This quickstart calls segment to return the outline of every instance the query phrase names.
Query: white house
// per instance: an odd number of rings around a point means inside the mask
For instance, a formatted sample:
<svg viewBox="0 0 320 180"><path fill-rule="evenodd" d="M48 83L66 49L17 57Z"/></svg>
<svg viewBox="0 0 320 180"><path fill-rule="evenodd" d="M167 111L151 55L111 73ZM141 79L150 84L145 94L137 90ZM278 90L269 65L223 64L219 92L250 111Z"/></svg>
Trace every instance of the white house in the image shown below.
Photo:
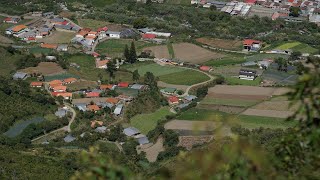
<svg viewBox="0 0 320 180"><path fill-rule="evenodd" d="M256 71L252 70L249 70L241 69L239 73L239 79L248 80L254 80L256 77Z"/></svg>
<svg viewBox="0 0 320 180"><path fill-rule="evenodd" d="M105 34L111 38L115 38L119 39L120 38L120 34L122 33L118 32L110 31L109 30L106 32L107 33Z"/></svg>

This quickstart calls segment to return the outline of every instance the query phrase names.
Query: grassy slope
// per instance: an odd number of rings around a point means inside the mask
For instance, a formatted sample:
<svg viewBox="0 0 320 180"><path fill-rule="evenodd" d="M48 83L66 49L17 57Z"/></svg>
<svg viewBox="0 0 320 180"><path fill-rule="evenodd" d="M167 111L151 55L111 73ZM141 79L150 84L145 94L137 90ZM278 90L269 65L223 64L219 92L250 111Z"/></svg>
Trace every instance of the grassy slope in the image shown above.
<svg viewBox="0 0 320 180"><path fill-rule="evenodd" d="M99 44L96 49L97 52L106 54L113 57L119 57L123 56L125 45L128 45L129 49L132 41L133 40L126 39L112 39L99 43ZM137 52L137 54L145 47L152 45L152 44L139 41L135 41L135 45Z"/></svg>
<svg viewBox="0 0 320 180"><path fill-rule="evenodd" d="M143 62L141 66L140 64L142 63L137 63L138 64L128 65L123 67L131 71L133 71L137 69L140 75L142 76L147 72L151 72L156 76L161 76L169 74L174 73L185 71L185 69L169 66L161 66L157 64L153 63L144 63Z"/></svg>
<svg viewBox="0 0 320 180"><path fill-rule="evenodd" d="M84 79L92 80L95 81L99 79L99 75L100 73L103 77L103 79L109 79L109 77L108 73L104 70L95 68L95 60L92 56L84 55L75 55L68 59L69 62L78 63L76 64L80 65L80 69L78 70L74 68L70 68L69 71L69 73L76 75ZM115 77L116 80L127 81L132 81L131 74L132 73L117 71Z"/></svg>
<svg viewBox="0 0 320 180"><path fill-rule="evenodd" d="M166 115L170 115L169 107L163 107L161 108L155 112L150 114L141 114L134 117L130 120L132 126L137 128L143 133L147 134L148 132L156 127L158 121L160 120L164 120Z"/></svg>
<svg viewBox="0 0 320 180"><path fill-rule="evenodd" d="M228 85L243 85L256 86L260 85L261 79L261 77L258 77L254 80L253 81L249 80L244 80L234 77L225 77L225 79Z"/></svg>
<svg viewBox="0 0 320 180"><path fill-rule="evenodd" d="M90 19L79 19L77 20L80 26L88 28L93 28L91 29L95 30L100 27L106 26L107 24L107 22L106 21L102 21Z"/></svg>
<svg viewBox="0 0 320 180"><path fill-rule="evenodd" d="M225 57L224 57L218 60L219 59L214 60L210 60L210 61L204 63L204 65L213 66L222 66L229 65L240 64L246 61L244 57L245 56L239 55L230 55Z"/></svg>
<svg viewBox="0 0 320 180"><path fill-rule="evenodd" d="M294 126L297 122L289 121L284 120L286 119L255 116L249 116L243 115L235 116L227 114L222 112L209 110L194 108L182 113L177 119L185 120L200 121L205 121L203 120L210 121L227 121L231 125L239 124L246 128L257 128L261 127L270 128L286 128Z"/></svg>
<svg viewBox="0 0 320 180"><path fill-rule="evenodd" d="M200 72L192 70L185 70L185 71L174 73L169 74L161 76L160 75L160 80L166 83L172 84L185 85L191 85L203 82L209 80L210 78L204 74Z"/></svg>
<svg viewBox="0 0 320 180"><path fill-rule="evenodd" d="M12 55L4 50L3 48L0 48L0 55L1 53L0 60L0 76L7 76L12 72L16 70L16 68L15 64L21 57L22 59L22 55Z"/></svg>

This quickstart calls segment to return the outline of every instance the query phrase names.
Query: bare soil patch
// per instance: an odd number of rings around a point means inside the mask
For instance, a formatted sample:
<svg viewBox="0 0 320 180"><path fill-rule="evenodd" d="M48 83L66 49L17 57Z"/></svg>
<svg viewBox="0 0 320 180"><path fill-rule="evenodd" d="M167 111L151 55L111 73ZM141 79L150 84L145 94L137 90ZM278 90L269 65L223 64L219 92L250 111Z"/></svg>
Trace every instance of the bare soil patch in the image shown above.
<svg viewBox="0 0 320 180"><path fill-rule="evenodd" d="M208 135L206 136L179 136L179 141L178 146L184 147L188 150L191 150L194 145L199 145L210 142L212 139L213 141L213 136Z"/></svg>
<svg viewBox="0 0 320 180"><path fill-rule="evenodd" d="M195 40L198 42L207 45L217 48L225 49L230 50L241 50L242 48L242 41L236 40L230 40L214 38L199 38Z"/></svg>
<svg viewBox="0 0 320 180"><path fill-rule="evenodd" d="M210 93L207 95L211 98L229 99L233 99L250 100L265 100L270 98L270 96L262 95L246 95L232 94L214 93Z"/></svg>
<svg viewBox="0 0 320 180"><path fill-rule="evenodd" d="M75 82L67 85L68 89L72 91L75 91L83 89L93 89L97 87L98 85L98 83L94 81L93 81L82 80Z"/></svg>
<svg viewBox="0 0 320 180"><path fill-rule="evenodd" d="M164 58L169 59L170 57L170 53L169 55L168 49L166 45L160 45L162 46L159 46L147 47L142 50L151 50L153 55L157 58L162 59L160 58Z"/></svg>
<svg viewBox="0 0 320 180"><path fill-rule="evenodd" d="M211 110L215 110L227 113L233 114L237 114L242 112L246 109L243 107L232 106L220 105L204 104L200 104L198 107L198 108L203 109Z"/></svg>
<svg viewBox="0 0 320 180"><path fill-rule="evenodd" d="M158 81L158 86L161 87L175 88L179 90L181 90L185 92L187 90L188 86L184 85L181 85L169 84L162 81Z"/></svg>
<svg viewBox="0 0 320 180"><path fill-rule="evenodd" d="M245 115L258 116L269 117L282 118L286 118L292 115L294 113L290 111L283 111L271 110L267 110L255 109L251 108L249 109L248 109L241 114Z"/></svg>
<svg viewBox="0 0 320 180"><path fill-rule="evenodd" d="M225 55L213 52L206 49L200 47L196 45L188 43L181 43L177 44L173 44L174 51L175 55L176 58L186 62L197 64L206 62L207 61L224 57Z"/></svg>
<svg viewBox="0 0 320 180"><path fill-rule="evenodd" d="M21 71L26 73L31 74L35 73L45 75L45 76L49 75L53 75L58 74L65 73L65 69L64 71L57 63L49 62L40 62L37 67L31 67L21 70Z"/></svg>
<svg viewBox="0 0 320 180"><path fill-rule="evenodd" d="M74 32L58 31L54 31L51 35L42 39L37 39L38 42L40 42L52 44L66 44L70 43L72 38L75 37L75 33Z"/></svg>
<svg viewBox="0 0 320 180"><path fill-rule="evenodd" d="M267 101L260 103L253 107L255 109L264 110L268 110L285 111L295 111L296 109L297 108L293 107L288 106L290 105L290 101Z"/></svg>
<svg viewBox="0 0 320 180"><path fill-rule="evenodd" d="M274 96L278 96L285 95L285 94L290 92L291 90L288 88L276 88L274 92L273 93Z"/></svg>
<svg viewBox="0 0 320 180"><path fill-rule="evenodd" d="M144 146L143 145L139 151L147 152L146 153L146 158L147 158L149 162L155 162L157 159L158 154L163 151L164 151L163 142L163 138L161 137L160 136L156 143L151 146L150 145Z"/></svg>
<svg viewBox="0 0 320 180"><path fill-rule="evenodd" d="M264 87L246 86L242 86L238 85L234 86L224 85L216 85L216 86L209 89L209 93L224 94L232 94L241 95L260 96L271 96L273 93L275 89L273 88Z"/></svg>

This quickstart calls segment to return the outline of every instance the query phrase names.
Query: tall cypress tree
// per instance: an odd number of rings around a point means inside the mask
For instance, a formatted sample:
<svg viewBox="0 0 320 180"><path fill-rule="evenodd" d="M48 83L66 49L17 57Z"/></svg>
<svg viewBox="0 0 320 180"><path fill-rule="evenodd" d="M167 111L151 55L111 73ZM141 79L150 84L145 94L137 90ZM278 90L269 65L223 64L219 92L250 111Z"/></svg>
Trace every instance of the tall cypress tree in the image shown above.
<svg viewBox="0 0 320 180"><path fill-rule="evenodd" d="M124 54L125 60L128 62L130 62L130 54L129 49L127 44L125 45Z"/></svg>
<svg viewBox="0 0 320 180"><path fill-rule="evenodd" d="M130 63L132 64L136 62L137 58L137 56L135 46L134 41L132 41L130 51Z"/></svg>

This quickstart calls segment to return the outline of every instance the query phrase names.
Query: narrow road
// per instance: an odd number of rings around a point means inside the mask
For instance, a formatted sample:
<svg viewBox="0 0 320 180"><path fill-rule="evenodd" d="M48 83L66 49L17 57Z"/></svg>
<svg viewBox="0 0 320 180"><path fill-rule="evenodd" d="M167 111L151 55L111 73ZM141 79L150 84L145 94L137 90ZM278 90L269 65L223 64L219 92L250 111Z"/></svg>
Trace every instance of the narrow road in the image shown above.
<svg viewBox="0 0 320 180"><path fill-rule="evenodd" d="M65 106L72 112L72 116L70 121L69 121L68 125L58 129L50 132L41 136L38 137L30 141L32 142L36 141L49 135L62 131L66 131L70 133L72 130L71 131L71 126L75 119L77 114L75 110L71 107L72 106L66 103L64 103L64 107ZM44 83L44 87L51 96L51 93L48 87L48 83ZM60 103L56 101L56 104L59 105L60 105Z"/></svg>
<svg viewBox="0 0 320 180"><path fill-rule="evenodd" d="M87 54L91 54L96 51L95 50L95 49L98 44L107 40L111 38L107 37L105 37L105 38L95 41L93 45L92 46L91 50L86 52Z"/></svg>

